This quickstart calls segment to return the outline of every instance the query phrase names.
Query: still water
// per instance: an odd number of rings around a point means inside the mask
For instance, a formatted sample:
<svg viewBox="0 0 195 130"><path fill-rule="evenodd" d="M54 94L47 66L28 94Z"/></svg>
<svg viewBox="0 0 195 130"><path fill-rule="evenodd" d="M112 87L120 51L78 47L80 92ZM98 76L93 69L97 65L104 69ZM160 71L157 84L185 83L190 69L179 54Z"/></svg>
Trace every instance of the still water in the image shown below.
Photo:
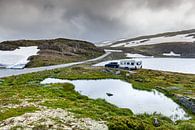
<svg viewBox="0 0 195 130"><path fill-rule="evenodd" d="M115 79L93 80L65 80L50 78L48 78L41 82L41 84L61 83L65 83L68 82L74 84L75 88L75 90L79 92L80 94L85 95L93 99L97 99L99 98L104 99L108 102L113 104L121 108L128 108L132 110L134 114L141 114L146 113L150 114L157 113L161 114L170 118L174 121L179 120L185 120L189 119L189 118L183 109L171 99L167 97L162 93L159 92L155 90L149 92L149 91L138 90L133 88L131 84L124 81ZM108 97L108 93L113 95Z"/></svg>

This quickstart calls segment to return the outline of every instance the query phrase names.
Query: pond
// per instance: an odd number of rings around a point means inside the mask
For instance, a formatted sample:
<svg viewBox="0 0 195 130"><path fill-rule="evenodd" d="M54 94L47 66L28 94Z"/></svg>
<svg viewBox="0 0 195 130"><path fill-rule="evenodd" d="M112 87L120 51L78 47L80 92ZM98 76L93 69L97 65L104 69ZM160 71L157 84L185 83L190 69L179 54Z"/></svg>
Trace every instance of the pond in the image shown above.
<svg viewBox="0 0 195 130"><path fill-rule="evenodd" d="M167 97L163 94L155 90L149 92L149 91L138 90L133 88L131 84L124 81L115 79L93 80L65 80L50 78L48 78L41 82L41 84L61 83L65 83L68 82L74 84L75 88L75 90L79 92L80 94L88 96L88 97L93 99L97 99L99 98L104 99L108 102L117 106L121 108L127 108L131 109L134 114L141 114L145 113L150 114L156 113L161 114L168 117L174 121L179 120L185 120L189 119L189 118L183 109L171 99Z"/></svg>

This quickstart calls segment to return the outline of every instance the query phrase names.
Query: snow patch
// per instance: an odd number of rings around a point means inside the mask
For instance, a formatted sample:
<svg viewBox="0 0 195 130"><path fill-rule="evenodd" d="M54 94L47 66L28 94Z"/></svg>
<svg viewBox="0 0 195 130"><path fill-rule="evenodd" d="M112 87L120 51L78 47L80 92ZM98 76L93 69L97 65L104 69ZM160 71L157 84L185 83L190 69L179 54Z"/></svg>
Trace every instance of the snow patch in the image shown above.
<svg viewBox="0 0 195 130"><path fill-rule="evenodd" d="M179 42L194 42L195 40L195 38L193 36L189 36L189 34L184 34L180 35L172 36L167 36L152 38L146 39L136 40L128 42L118 43L120 44L111 45L111 47L131 47L145 45L151 45L163 43Z"/></svg>
<svg viewBox="0 0 195 130"><path fill-rule="evenodd" d="M114 50L106 49L103 51L108 52L124 52L121 50Z"/></svg>
<svg viewBox="0 0 195 130"><path fill-rule="evenodd" d="M47 84L60 83L71 83L71 81L69 80L64 80L53 78L48 78L44 80L39 84Z"/></svg>
<svg viewBox="0 0 195 130"><path fill-rule="evenodd" d="M110 47L119 47L127 45L129 43L121 43L113 45Z"/></svg>
<svg viewBox="0 0 195 130"><path fill-rule="evenodd" d="M126 53L126 57L131 58L143 58L154 57L152 56L147 56L140 54L138 54Z"/></svg>
<svg viewBox="0 0 195 130"><path fill-rule="evenodd" d="M143 68L146 69L156 70L163 71L173 72L189 74L195 74L195 58L181 58L177 57L179 58L137 58L137 59L142 61ZM92 66L98 67L102 67L111 62L119 62L121 59L117 60L113 60L101 62L94 65Z"/></svg>
<svg viewBox="0 0 195 130"><path fill-rule="evenodd" d="M149 69L154 70L165 71L181 73L191 74L195 74L195 67L194 69L195 63L195 59L193 58L139 58L139 60L142 60L144 70L145 69Z"/></svg>
<svg viewBox="0 0 195 130"><path fill-rule="evenodd" d="M182 55L181 54L177 54L172 51L169 53L163 53L164 56L174 56L178 57Z"/></svg>
<svg viewBox="0 0 195 130"><path fill-rule="evenodd" d="M94 44L98 47L102 47L111 45L113 42L109 41L105 41L101 43L98 43Z"/></svg>
<svg viewBox="0 0 195 130"><path fill-rule="evenodd" d="M24 68L29 61L28 59L30 56L37 55L37 53L41 50L36 46L32 46L28 47L19 47L19 49L15 49L14 51L0 51L0 66L6 68L16 69L20 69Z"/></svg>

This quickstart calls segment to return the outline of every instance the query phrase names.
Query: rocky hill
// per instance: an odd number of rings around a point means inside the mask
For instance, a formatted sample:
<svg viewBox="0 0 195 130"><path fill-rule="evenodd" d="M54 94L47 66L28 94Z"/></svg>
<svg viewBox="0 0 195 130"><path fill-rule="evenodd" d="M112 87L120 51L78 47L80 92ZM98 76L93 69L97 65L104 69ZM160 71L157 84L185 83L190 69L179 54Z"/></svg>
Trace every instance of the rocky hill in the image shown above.
<svg viewBox="0 0 195 130"><path fill-rule="evenodd" d="M0 43L0 50L4 50L5 51L18 49L19 47L38 46L38 50L39 48L40 50L36 56L32 56L28 59L31 61L27 64L27 67L35 67L44 66L53 65L71 62L84 60L94 58L104 53L103 49L99 48L98 48L91 43L84 41L74 40L66 39L58 38L60 39L44 40L25 40L11 41L7 41Z"/></svg>

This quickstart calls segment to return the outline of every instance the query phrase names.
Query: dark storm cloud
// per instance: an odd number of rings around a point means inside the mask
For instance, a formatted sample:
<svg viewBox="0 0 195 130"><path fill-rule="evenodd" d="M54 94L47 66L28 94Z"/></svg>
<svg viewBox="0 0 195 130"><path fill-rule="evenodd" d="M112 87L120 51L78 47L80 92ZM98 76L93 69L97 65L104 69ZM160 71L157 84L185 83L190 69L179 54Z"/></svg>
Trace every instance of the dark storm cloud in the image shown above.
<svg viewBox="0 0 195 130"><path fill-rule="evenodd" d="M19 39L31 39L48 38L63 37L81 39L93 41L98 41L118 39L122 37L132 36L150 33L153 33L165 31L186 29L195 27L195 14L193 13L195 10L195 4L194 0L0 0L0 40Z"/></svg>

